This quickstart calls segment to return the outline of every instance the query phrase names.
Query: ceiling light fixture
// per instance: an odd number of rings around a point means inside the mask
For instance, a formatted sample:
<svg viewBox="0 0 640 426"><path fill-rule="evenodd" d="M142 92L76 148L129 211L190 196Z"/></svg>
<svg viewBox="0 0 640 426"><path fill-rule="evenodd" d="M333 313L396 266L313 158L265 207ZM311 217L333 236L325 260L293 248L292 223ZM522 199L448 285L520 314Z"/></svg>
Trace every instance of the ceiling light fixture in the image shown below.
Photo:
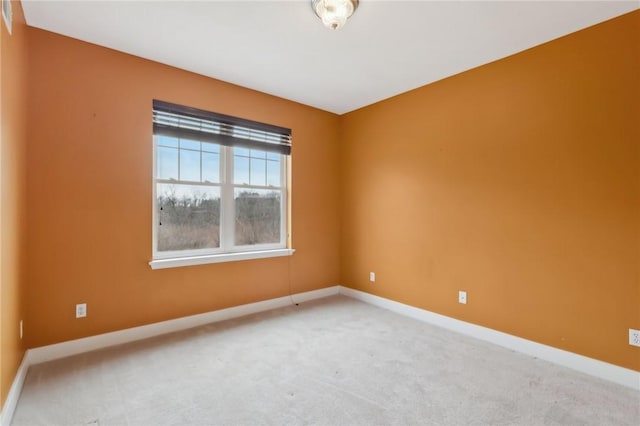
<svg viewBox="0 0 640 426"><path fill-rule="evenodd" d="M348 18L352 15L359 5L359 0L312 0L312 7L317 16L321 18L323 23L327 28L335 30L344 26Z"/></svg>

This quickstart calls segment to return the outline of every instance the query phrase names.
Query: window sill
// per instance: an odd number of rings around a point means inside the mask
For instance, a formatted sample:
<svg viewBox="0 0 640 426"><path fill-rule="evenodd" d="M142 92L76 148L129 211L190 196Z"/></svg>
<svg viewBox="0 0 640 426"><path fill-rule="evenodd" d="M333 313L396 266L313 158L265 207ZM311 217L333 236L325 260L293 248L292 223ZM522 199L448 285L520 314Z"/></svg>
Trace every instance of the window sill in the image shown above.
<svg viewBox="0 0 640 426"><path fill-rule="evenodd" d="M276 257L291 256L295 251L295 249L277 249L273 250L269 250L221 254L189 257L182 257L152 260L148 263L152 269L161 269L188 266L246 260L267 258Z"/></svg>

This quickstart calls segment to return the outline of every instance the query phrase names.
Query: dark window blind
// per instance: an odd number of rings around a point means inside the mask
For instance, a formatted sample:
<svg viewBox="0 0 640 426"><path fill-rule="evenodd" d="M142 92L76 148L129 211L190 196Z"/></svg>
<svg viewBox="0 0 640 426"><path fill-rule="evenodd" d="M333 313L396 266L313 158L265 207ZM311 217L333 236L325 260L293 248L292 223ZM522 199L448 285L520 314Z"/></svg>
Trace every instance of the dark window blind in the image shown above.
<svg viewBox="0 0 640 426"><path fill-rule="evenodd" d="M291 130L289 129L253 121L174 104L163 101L153 100L153 134L185 139L189 139L229 146L234 146L290 155L291 151Z"/></svg>

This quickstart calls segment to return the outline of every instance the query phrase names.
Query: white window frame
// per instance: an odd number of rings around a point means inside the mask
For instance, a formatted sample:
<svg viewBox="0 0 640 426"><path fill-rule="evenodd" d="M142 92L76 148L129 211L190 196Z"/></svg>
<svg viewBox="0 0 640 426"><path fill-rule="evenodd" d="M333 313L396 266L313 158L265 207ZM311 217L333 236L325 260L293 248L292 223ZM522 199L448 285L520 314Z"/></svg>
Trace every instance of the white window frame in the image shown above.
<svg viewBox="0 0 640 426"><path fill-rule="evenodd" d="M234 147L220 145L220 183L207 183L187 181L157 179L157 164L158 136L153 134L153 160L152 221L153 225L152 238L152 259L149 263L152 269L158 269L242 260L287 256L291 255L296 251L288 247L289 237L288 233L289 221L288 178L290 159L289 155L280 154L280 187L239 184L234 183ZM189 250L165 251L158 251L158 231L159 217L157 197L157 185L169 183L220 188L220 246L216 248ZM249 245L235 245L235 189L275 190L280 192L281 199L280 206L280 241L276 243ZM257 150L261 148L251 148Z"/></svg>
<svg viewBox="0 0 640 426"><path fill-rule="evenodd" d="M10 35L12 34L12 17L13 19L12 10L12 5L10 0L2 0L2 16L6 26L7 30Z"/></svg>

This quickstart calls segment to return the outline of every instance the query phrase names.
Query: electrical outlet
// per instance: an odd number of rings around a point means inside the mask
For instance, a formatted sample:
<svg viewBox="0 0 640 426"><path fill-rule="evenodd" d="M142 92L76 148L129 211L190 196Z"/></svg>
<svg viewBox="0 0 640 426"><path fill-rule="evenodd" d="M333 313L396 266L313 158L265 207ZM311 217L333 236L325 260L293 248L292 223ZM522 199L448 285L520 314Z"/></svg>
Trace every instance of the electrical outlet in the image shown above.
<svg viewBox="0 0 640 426"><path fill-rule="evenodd" d="M87 316L87 304L85 303L81 304L77 304L76 307L76 318L83 318Z"/></svg>
<svg viewBox="0 0 640 426"><path fill-rule="evenodd" d="M19 333L20 339L23 339L23 320L20 320L19 325Z"/></svg>
<svg viewBox="0 0 640 426"><path fill-rule="evenodd" d="M370 272L370 274L369 278L371 282L375 282L376 277L375 276L375 272Z"/></svg>
<svg viewBox="0 0 640 426"><path fill-rule="evenodd" d="M465 291L459 291L459 296L458 300L460 304L467 304L467 292Z"/></svg>
<svg viewBox="0 0 640 426"><path fill-rule="evenodd" d="M630 329L629 330L629 345L636 346L640 347L640 330Z"/></svg>

